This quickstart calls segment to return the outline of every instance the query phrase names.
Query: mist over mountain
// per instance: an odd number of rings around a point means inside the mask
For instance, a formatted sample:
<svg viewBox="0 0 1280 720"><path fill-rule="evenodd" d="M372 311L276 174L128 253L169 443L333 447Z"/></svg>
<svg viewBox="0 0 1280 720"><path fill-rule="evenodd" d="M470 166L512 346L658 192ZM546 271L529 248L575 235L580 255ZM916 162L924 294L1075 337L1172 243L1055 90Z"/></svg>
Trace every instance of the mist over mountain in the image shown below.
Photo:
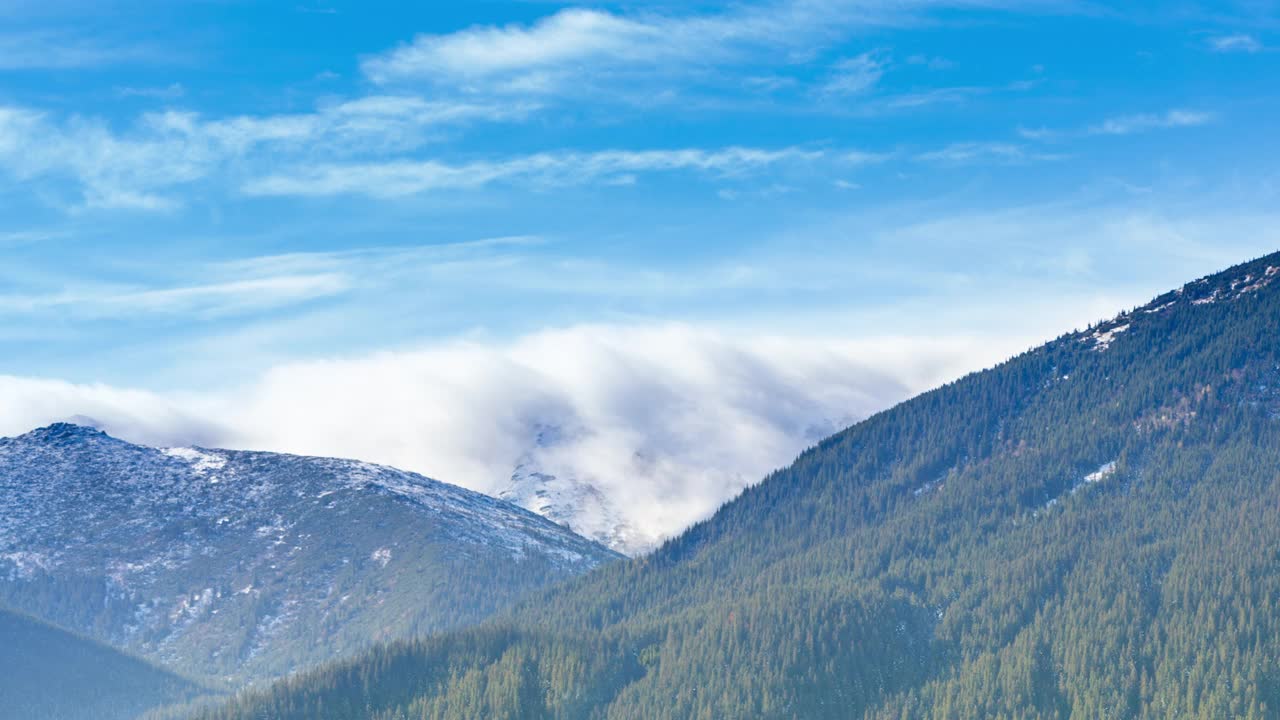
<svg viewBox="0 0 1280 720"><path fill-rule="evenodd" d="M418 349L280 365L245 387L221 391L160 393L0 376L0 426L16 434L78 414L116 437L149 445L193 445L355 458L415 471L494 496L508 491L515 478L532 498L540 489L531 474L558 478L545 491L565 498L585 492L594 498L580 514L561 500L555 519L604 542L614 533L599 521L600 514L614 514L629 553L649 548L709 514L754 481L837 429L966 371L999 361L1017 349L1008 339L795 337L743 335L678 324L652 326L585 326L542 331L510 341L448 341Z"/></svg>
<svg viewBox="0 0 1280 720"><path fill-rule="evenodd" d="M535 596L481 626L379 647L368 654L238 698L201 718L229 720L256 718L673 718L1235 717L1262 720L1280 709L1280 557L1273 551L1280 539L1280 319L1280 253L1193 282L1137 308L897 405L827 439L652 554L607 566Z"/></svg>
<svg viewBox="0 0 1280 720"><path fill-rule="evenodd" d="M639 450L614 473L596 474L573 459L593 442L588 429L568 430L557 425L540 426L530 449L521 455L508 485L498 492L497 496L560 523L581 534L626 555L638 555L653 550L667 537L654 529L664 525L642 522L649 513L639 514L628 504L626 491L620 489L628 484L652 482L653 466L662 464L665 458L648 456ZM835 422L816 421L806 427L793 429L794 437L789 439L798 447L812 445L843 425ZM719 490L727 495L735 494L741 489L730 486ZM701 504L706 501L699 496L694 501ZM748 481L744 477L740 482L744 488ZM653 512L660 512L660 505Z"/></svg>

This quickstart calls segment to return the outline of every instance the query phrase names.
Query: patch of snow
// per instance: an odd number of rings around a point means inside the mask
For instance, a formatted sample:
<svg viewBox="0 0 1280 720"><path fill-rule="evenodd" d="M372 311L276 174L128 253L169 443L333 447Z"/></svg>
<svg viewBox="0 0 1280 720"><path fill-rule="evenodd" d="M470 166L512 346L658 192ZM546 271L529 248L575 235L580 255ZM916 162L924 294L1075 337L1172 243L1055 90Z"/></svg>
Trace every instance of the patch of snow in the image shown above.
<svg viewBox="0 0 1280 720"><path fill-rule="evenodd" d="M1085 483L1095 483L1103 480L1114 474L1116 470L1116 461L1113 460L1103 464L1095 471L1086 475L1083 479Z"/></svg>
<svg viewBox="0 0 1280 720"><path fill-rule="evenodd" d="M1127 331L1130 327L1130 323L1126 323L1111 328L1105 331L1099 330L1092 335L1094 342L1094 350L1100 352L1107 350L1118 335Z"/></svg>
<svg viewBox="0 0 1280 720"><path fill-rule="evenodd" d="M174 448L165 448L161 450L165 455L183 460L189 463L192 469L197 475L206 476L212 484L219 482L221 478L213 473L226 467L227 460L224 456L211 452L191 447L178 447Z"/></svg>
<svg viewBox="0 0 1280 720"><path fill-rule="evenodd" d="M912 490L913 496L920 496L940 489L944 486L941 482L933 481L931 482L927 482L921 486Z"/></svg>
<svg viewBox="0 0 1280 720"><path fill-rule="evenodd" d="M1096 470L1087 474L1072 486L1064 495L1075 495L1079 490L1088 485L1100 482L1114 475L1116 471L1117 464L1114 460L1103 464ZM1050 499L1038 510L1032 512L1032 517L1037 519L1042 511L1047 512L1059 503L1061 496Z"/></svg>
<svg viewBox="0 0 1280 720"><path fill-rule="evenodd" d="M1242 296L1247 293L1255 292L1267 286L1271 281L1271 275L1269 274L1260 277L1254 282L1245 285L1239 290L1238 295ZM1247 276L1244 282L1248 283L1253 277ZM1234 282L1232 288L1235 289Z"/></svg>
<svg viewBox="0 0 1280 720"><path fill-rule="evenodd" d="M18 576L24 578L31 578L37 570L49 570L53 564L46 554L28 551L18 551L0 554L0 560L8 561L14 565Z"/></svg>
<svg viewBox="0 0 1280 720"><path fill-rule="evenodd" d="M372 561L379 563L381 567L385 568L389 563L392 557L392 553L390 549L386 547L382 547L375 550L370 556Z"/></svg>
<svg viewBox="0 0 1280 720"><path fill-rule="evenodd" d="M212 588L205 588L202 592L196 593L189 596L185 595L181 596L169 616L172 623L184 618L188 621L193 620L210 608L214 597Z"/></svg>

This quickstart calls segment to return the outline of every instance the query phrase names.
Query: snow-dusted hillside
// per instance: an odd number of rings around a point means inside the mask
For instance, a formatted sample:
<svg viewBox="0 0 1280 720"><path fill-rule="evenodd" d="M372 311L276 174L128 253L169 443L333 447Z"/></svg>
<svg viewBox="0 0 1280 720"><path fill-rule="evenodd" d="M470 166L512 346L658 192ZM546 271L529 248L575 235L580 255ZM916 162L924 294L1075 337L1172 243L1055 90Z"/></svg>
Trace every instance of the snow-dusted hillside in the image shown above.
<svg viewBox="0 0 1280 720"><path fill-rule="evenodd" d="M621 464L607 477L579 471L576 454L584 450L590 451L593 430L580 426L564 427L553 422L537 423L527 448L520 456L506 486L495 494L501 498L547 518L625 555L638 556L655 549L668 536L660 530L668 522L654 522L654 489L636 488L634 483L653 482L654 476L643 468L651 464L642 452L636 454L631 465ZM849 416L842 419L811 422L795 435L797 453L807 444L813 444L853 422ZM668 487L669 495L662 500L673 504L682 495L695 503L706 499L698 492L687 493L687 488ZM743 476L716 494L734 495L756 478Z"/></svg>
<svg viewBox="0 0 1280 720"><path fill-rule="evenodd" d="M599 487L572 476L550 474L542 471L533 459L526 459L520 463L512 474L510 484L499 493L499 497L569 528L573 531L623 554L636 555L646 552L656 546L656 539L636 531L614 505L613 501Z"/></svg>
<svg viewBox="0 0 1280 720"><path fill-rule="evenodd" d="M87 427L61 423L0 441L0 601L193 674L236 682L283 673L351 651L370 642L474 622L536 587L581 573L617 555L544 518L506 502L406 472L355 461L264 453L190 448L156 449L129 444Z"/></svg>

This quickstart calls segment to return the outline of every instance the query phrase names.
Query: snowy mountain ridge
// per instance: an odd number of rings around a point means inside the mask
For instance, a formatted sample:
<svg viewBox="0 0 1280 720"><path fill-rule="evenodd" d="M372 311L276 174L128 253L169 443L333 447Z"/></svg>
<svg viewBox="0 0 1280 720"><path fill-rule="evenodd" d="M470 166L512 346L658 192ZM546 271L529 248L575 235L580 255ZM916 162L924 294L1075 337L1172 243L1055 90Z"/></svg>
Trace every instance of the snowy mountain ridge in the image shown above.
<svg viewBox="0 0 1280 720"><path fill-rule="evenodd" d="M133 445L88 427L60 422L14 438L0 439L0 601L192 674L233 683L244 677L280 674L362 647L370 642L474 622L535 587L584 572L617 555L545 518L503 501L411 473L360 461L202 448L152 448Z"/></svg>

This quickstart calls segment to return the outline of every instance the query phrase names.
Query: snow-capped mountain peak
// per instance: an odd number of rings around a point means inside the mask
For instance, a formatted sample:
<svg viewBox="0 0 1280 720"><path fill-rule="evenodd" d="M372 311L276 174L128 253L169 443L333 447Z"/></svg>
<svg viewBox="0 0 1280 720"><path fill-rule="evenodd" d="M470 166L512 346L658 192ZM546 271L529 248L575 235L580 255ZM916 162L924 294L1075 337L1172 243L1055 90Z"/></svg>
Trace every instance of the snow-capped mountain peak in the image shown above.
<svg viewBox="0 0 1280 720"><path fill-rule="evenodd" d="M58 423L0 441L0 601L205 678L277 674L383 639L476 621L531 588L582 572L617 555L554 522L501 500L398 469L351 460L191 447L159 449L134 445L84 425Z"/></svg>

